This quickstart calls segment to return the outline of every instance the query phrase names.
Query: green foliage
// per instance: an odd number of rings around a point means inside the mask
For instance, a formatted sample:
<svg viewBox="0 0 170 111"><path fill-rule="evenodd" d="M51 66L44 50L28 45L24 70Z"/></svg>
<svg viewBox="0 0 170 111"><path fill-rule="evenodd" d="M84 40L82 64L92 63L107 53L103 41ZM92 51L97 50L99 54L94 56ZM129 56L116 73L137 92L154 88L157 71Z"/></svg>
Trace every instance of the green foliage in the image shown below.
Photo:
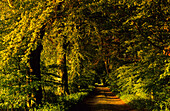
<svg viewBox="0 0 170 111"><path fill-rule="evenodd" d="M1 0L0 3L0 71L0 108L5 108L22 110L28 107L27 101L35 102L34 98L28 95L33 95L36 93L35 89L42 87L43 96L42 100L44 104L39 110L67 110L74 102L76 103L83 98L81 95L86 95L86 93L75 93L84 89L87 89L95 83L97 79L102 79L108 83L113 91L118 93L123 98L127 98L129 103L139 108L143 107L150 110L168 110L169 106L169 77L170 73L169 46L170 41L169 32L169 6L170 2L167 0L86 0L67 0L63 1L57 0L24 0L20 1L14 0ZM41 74L38 82L32 74L31 76L30 55L42 44L43 48L41 55ZM63 84L61 70L64 66L67 69L69 89L72 94L61 98L58 96L63 94L62 89ZM66 65L62 61L64 55L66 55ZM67 47L63 48L65 44ZM37 108L39 106L31 108Z"/></svg>
<svg viewBox="0 0 170 111"><path fill-rule="evenodd" d="M77 104L77 103L82 101L84 97L86 97L88 94L88 92L80 92L72 94L71 94L67 96L62 96L58 97L57 95L57 98L53 98L56 100L55 103L51 103L51 104L48 102L44 103L43 107L41 107L35 111L40 111L44 110L53 111L53 110L60 111L68 111L70 107L71 108L73 105Z"/></svg>
<svg viewBox="0 0 170 111"><path fill-rule="evenodd" d="M169 65L168 67L169 61L169 55L164 52L165 48L169 45L169 41L170 39L168 35L168 29L166 28L166 24L169 24L168 17L168 10L169 2L160 0L152 1L147 1L141 0L143 1L135 1L131 3L126 2L125 4L128 6L124 12L121 12L132 16L125 16L125 21L122 21L122 27L121 32L124 32L124 34L121 34L121 54L125 56L119 56L123 59L118 59L123 62L119 62L117 67L116 65L114 70L111 71L112 77L108 78L112 89L114 92L119 93L119 96L123 98L132 105L137 108L141 110L142 108L155 111L156 110L168 110L169 106L169 96L168 92L169 76Z"/></svg>
<svg viewBox="0 0 170 111"><path fill-rule="evenodd" d="M166 79L160 79L160 74L162 71L161 69L157 70L157 67L163 67L162 64L158 65L155 64L156 67L153 67L153 64L143 63L136 63L138 64L133 64L126 66L122 66L117 69L114 73L117 76L111 81L114 81L114 86L120 86L113 90L115 92L119 92L119 96L127 102L133 106L139 108L139 109L144 108L152 110L157 109L167 109L169 105L168 102L169 101L168 84L169 84L167 80L168 76ZM162 103L163 107L159 107ZM141 106L142 103L145 106ZM155 62L157 61L155 58ZM151 64L152 66L152 67L150 66Z"/></svg>

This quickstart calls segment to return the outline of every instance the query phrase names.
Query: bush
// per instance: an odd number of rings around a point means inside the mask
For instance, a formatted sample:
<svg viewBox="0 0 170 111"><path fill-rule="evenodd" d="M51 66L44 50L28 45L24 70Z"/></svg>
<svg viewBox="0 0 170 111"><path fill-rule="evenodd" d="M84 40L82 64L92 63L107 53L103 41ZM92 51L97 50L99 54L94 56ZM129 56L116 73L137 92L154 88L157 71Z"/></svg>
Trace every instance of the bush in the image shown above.
<svg viewBox="0 0 170 111"><path fill-rule="evenodd" d="M65 111L69 110L69 108L73 105L74 105L83 100L84 97L88 95L88 92L79 92L77 93L72 94L65 96L61 96L57 98L56 103L52 103L46 102L43 106L38 109L35 110L37 111Z"/></svg>

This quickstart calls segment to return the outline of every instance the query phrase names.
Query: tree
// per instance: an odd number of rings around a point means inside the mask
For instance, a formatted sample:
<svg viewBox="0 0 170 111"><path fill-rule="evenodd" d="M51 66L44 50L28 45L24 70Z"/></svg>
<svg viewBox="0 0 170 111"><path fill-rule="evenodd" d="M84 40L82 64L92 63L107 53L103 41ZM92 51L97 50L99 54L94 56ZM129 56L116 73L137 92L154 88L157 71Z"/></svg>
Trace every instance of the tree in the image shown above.
<svg viewBox="0 0 170 111"><path fill-rule="evenodd" d="M57 12L56 12L59 2L55 4L54 5L52 1L32 1L32 2L25 0L26 1L19 2L15 1L11 2L2 1L1 3L4 4L3 10L3 15L5 18L1 20L8 22L6 23L13 24L9 27L6 28L11 30L7 33L3 42L5 44L7 44L7 48L6 48L2 51L3 61L3 65L5 66L9 65L10 61L13 61L13 57L19 57L19 61L16 63L22 64L22 68L20 65L20 69L16 68L16 70L21 71L25 71L24 67L28 70L27 75L23 74L26 78L30 78L25 80L27 84L26 89L27 87L27 92L26 92L29 96L29 98L34 98L32 99L37 105L41 105L42 95L41 83L40 64L40 55L43 48L42 43L43 38L45 35L45 33L50 25L54 22L55 16L59 13ZM28 107L32 107L32 103L27 103ZM5 8L8 4L9 8ZM11 66L8 67L11 68ZM12 87L14 86L9 86ZM31 90L31 95L30 93Z"/></svg>
<svg viewBox="0 0 170 111"><path fill-rule="evenodd" d="M149 98L142 96L143 95L150 95L149 101L151 106L153 106L152 109L159 109L159 105L155 103L164 104L164 110L167 104L166 102L168 97L167 92L167 87L168 83L166 79L170 77L166 75L164 79L160 79L160 76L165 72L165 68L167 63L165 61L169 60L167 54L163 53L165 48L167 47L169 42L168 30L165 25L168 24L168 12L167 7L169 6L169 2L160 0L156 1L148 1L142 0L144 1L140 1L128 2L124 3L124 7L126 7L125 14L123 15L131 15L122 17L121 28L119 31L120 32L119 37L120 42L123 49L121 49L122 55L126 53L126 57L124 60L123 64L118 67L113 73L112 77L112 81L118 81L115 84L119 86L119 90L121 94L130 94L139 95L140 98ZM160 86L164 84L164 87ZM140 93L144 93L142 94L140 96ZM165 99L161 99L161 97L164 98ZM164 101L165 103L161 102Z"/></svg>

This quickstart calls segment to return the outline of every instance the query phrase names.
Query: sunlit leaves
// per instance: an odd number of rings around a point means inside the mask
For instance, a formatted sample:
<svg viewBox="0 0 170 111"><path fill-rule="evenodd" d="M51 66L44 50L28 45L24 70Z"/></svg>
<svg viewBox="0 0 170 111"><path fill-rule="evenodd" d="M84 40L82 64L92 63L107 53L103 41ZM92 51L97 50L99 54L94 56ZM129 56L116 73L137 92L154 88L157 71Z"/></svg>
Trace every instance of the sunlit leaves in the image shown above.
<svg viewBox="0 0 170 111"><path fill-rule="evenodd" d="M125 31L124 34L120 34L122 38L121 39L121 46L125 49L122 49L123 54L126 61L127 66L120 66L113 74L114 79L118 81L117 83L120 87L120 93L124 92L125 94L134 93L134 95L141 91L144 94L152 92L151 97L151 101L157 101L158 104L155 104L158 108L160 103L161 105L163 100L166 105L169 95L166 96L168 90L167 86L168 82L168 77L169 77L167 72L169 68L167 63L168 59L168 48L166 54L165 50L169 45L169 37L167 34L168 30L166 26L168 16L166 12L167 7L169 7L169 3L166 1L157 0L155 1L144 1L144 0L140 2L136 1L132 3L127 3L128 7L126 9L130 16L128 16L122 24L122 28L124 28L122 32ZM135 61L131 63L127 63L129 59ZM118 74L117 79L114 74ZM128 90L132 88L134 90ZM165 99L161 99L162 96Z"/></svg>
<svg viewBox="0 0 170 111"><path fill-rule="evenodd" d="M161 86L161 84L167 84L162 80L166 80L169 75L169 64L166 63L169 56L169 44L170 40L169 35L169 17L168 6L169 2L160 0L153 1L153 0L103 0L64 0L66 1L58 0L19 0L21 1L13 0L2 0L0 3L0 27L0 45L2 46L0 49L0 68L4 73L1 77L2 81L8 85L12 83L17 86L20 80L25 77L29 70L28 67L30 67L29 61L31 52L35 50L39 44L43 43L43 50L41 54L41 67L43 78L43 84L52 87L58 78L59 74L59 69L62 65L61 60L64 54L67 54L67 66L70 82L73 86L79 82L81 85L86 84L93 84L87 80L94 80L95 70L105 70L103 64L99 65L101 63L108 63L106 68L110 68L110 74L108 75L109 79L114 79L119 88L127 93L132 93L136 94L140 92L147 93L154 89L157 93L161 92L157 87ZM29 89L37 83L33 82L30 86L22 86L21 88ZM41 34L42 27L45 34L42 38ZM63 44L67 44L67 49L63 49ZM50 85L44 81L53 81ZM10 91L18 91L17 87L16 87ZM25 84L26 80L25 78L21 83ZM50 68L50 66L58 66L56 67ZM160 89L162 90L167 90L166 88ZM57 6L61 3L61 7ZM57 75L57 77L53 77L53 75ZM19 98L20 100L24 100L23 98Z"/></svg>

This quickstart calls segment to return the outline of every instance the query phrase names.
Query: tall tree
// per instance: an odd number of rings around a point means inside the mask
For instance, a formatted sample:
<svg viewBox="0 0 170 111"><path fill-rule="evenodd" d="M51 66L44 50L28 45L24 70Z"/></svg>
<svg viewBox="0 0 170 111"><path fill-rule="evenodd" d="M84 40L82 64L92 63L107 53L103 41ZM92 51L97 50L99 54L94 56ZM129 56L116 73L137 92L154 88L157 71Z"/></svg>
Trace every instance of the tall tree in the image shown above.
<svg viewBox="0 0 170 111"><path fill-rule="evenodd" d="M3 64L4 66L8 64L12 61L14 56L19 57L20 57L20 61L17 61L29 68L29 70L28 75L25 75L30 81L27 87L28 89L26 93L28 93L31 91L32 95L31 93L30 99L33 98L32 101L36 101L34 102L38 105L40 105L42 101L42 92L41 83L40 62L40 58L41 52L43 48L42 43L43 38L44 40L45 32L46 32L57 17L60 9L57 8L60 4L59 2L55 2L55 4L51 1L29 1L25 0L21 2L17 1L1 1L4 7L2 8L3 16L2 14L3 18L2 20L12 25L6 29L10 29L10 32L4 36L5 40L4 38L3 44L7 44L7 48L6 48L1 52L5 53L3 55ZM23 71L24 69L23 65L21 69L16 69L19 71ZM5 8L6 5L9 8ZM8 67L12 68L11 66ZM27 106L30 107L30 105Z"/></svg>

